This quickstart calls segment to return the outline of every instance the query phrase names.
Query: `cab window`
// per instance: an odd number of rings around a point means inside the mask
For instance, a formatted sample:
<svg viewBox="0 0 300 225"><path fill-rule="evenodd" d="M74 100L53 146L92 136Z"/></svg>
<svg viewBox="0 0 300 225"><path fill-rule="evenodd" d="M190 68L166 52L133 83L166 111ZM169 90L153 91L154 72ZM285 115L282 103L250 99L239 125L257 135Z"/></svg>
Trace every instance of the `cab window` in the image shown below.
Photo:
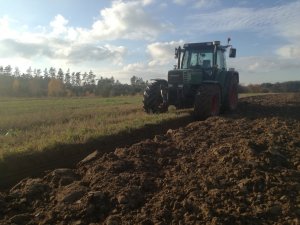
<svg viewBox="0 0 300 225"><path fill-rule="evenodd" d="M186 50L183 56L182 62L182 66L180 66L184 69L187 69L188 68L188 64L189 52L190 51Z"/></svg>
<svg viewBox="0 0 300 225"><path fill-rule="evenodd" d="M190 51L186 50L183 57L182 66L183 69L194 68L203 68L205 69L210 68L212 67L213 55L212 51L208 50L194 50Z"/></svg>
<svg viewBox="0 0 300 225"><path fill-rule="evenodd" d="M219 69L226 69L226 63L224 55L224 51L220 50L218 50L217 55L217 65Z"/></svg>

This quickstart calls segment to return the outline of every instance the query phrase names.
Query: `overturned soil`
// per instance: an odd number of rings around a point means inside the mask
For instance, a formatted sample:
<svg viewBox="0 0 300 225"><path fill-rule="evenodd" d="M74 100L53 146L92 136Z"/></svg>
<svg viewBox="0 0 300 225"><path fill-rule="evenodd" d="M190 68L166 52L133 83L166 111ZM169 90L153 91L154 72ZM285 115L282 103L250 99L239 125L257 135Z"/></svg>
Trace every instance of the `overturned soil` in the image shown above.
<svg viewBox="0 0 300 225"><path fill-rule="evenodd" d="M153 139L148 139L125 148L118 148L109 153L101 154L101 147L78 163L76 169L61 168L52 171L41 178L28 178L23 180L7 192L0 193L0 224L107 224L111 225L126 224L238 224L299 224L300 210L300 94L280 94L245 98L241 100L237 112L220 117L209 118L205 121L193 122L186 126L175 130L170 129L164 135L158 135Z"/></svg>

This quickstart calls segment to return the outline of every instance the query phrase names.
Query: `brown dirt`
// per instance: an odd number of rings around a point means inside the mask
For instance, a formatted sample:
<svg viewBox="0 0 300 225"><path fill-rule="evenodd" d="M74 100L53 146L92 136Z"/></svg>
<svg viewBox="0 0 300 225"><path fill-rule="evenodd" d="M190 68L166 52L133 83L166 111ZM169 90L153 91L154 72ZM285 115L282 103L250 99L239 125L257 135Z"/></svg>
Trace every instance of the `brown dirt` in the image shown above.
<svg viewBox="0 0 300 225"><path fill-rule="evenodd" d="M96 151L79 162L76 169L57 169L40 178L23 180L7 192L0 194L0 224L107 224L111 225L124 224L288 224L299 224L300 208L300 94L283 94L277 95L260 96L242 99L237 113L192 123L176 130L169 130L165 135L158 135L153 139L148 139L126 148L117 148L114 152L102 154Z"/></svg>

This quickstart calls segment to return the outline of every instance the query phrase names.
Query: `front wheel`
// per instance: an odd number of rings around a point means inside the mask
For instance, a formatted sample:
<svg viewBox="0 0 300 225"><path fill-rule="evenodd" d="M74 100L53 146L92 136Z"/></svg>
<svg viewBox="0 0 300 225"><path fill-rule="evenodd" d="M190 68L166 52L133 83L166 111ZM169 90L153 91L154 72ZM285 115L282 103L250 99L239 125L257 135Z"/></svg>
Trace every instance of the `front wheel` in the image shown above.
<svg viewBox="0 0 300 225"><path fill-rule="evenodd" d="M194 107L194 114L197 120L198 119L205 119L211 116L218 116L220 112L221 92L220 88L218 85L212 84L204 84L199 87L195 96Z"/></svg>
<svg viewBox="0 0 300 225"><path fill-rule="evenodd" d="M144 92L143 101L144 107L143 105L144 110L148 113L163 113L168 111L167 93L168 85L167 81L165 80L155 80L155 81L148 86L147 86L145 91Z"/></svg>

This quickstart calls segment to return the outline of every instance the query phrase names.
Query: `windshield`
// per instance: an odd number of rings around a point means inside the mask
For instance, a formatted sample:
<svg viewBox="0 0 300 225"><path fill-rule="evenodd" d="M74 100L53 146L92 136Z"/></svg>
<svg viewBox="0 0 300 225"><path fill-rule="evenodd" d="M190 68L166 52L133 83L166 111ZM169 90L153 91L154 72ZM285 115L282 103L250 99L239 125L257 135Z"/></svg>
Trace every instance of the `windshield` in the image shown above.
<svg viewBox="0 0 300 225"><path fill-rule="evenodd" d="M211 68L212 66L213 58L213 54L212 50L206 49L199 49L195 50L186 50L183 57L182 64L182 69L197 68Z"/></svg>

